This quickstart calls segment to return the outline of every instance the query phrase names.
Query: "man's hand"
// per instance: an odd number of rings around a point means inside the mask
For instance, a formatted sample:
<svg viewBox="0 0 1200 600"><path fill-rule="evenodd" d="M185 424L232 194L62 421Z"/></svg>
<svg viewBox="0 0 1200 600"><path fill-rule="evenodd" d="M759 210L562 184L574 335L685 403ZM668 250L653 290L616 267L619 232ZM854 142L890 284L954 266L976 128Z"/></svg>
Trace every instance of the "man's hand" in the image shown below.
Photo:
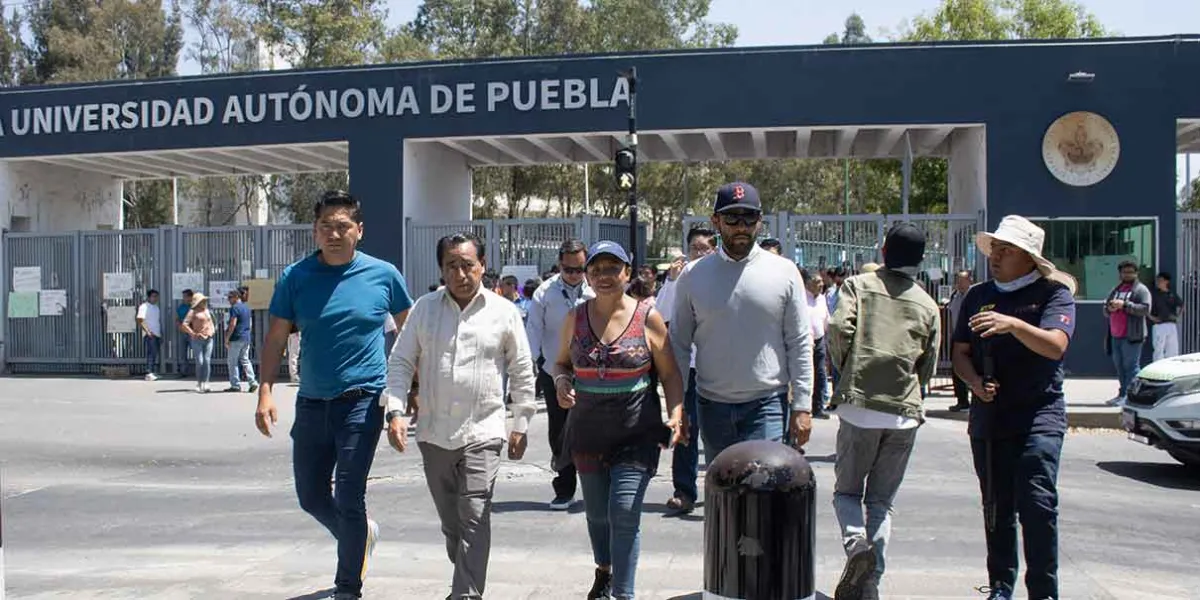
<svg viewBox="0 0 1200 600"><path fill-rule="evenodd" d="M682 256L671 262L668 272L668 279L672 281L676 280L681 273L686 263L686 258Z"/></svg>
<svg viewBox="0 0 1200 600"><path fill-rule="evenodd" d="M514 431L510 433L509 440L508 457L512 460L521 460L525 453L527 446L527 434Z"/></svg>
<svg viewBox="0 0 1200 600"><path fill-rule="evenodd" d="M412 422L413 424L417 423L419 416L419 395L417 390L415 387L409 391L407 398L407 405L405 415L412 418Z"/></svg>
<svg viewBox="0 0 1200 600"><path fill-rule="evenodd" d="M229 347L230 349L231 343L227 338L224 342L224 346L228 351Z"/></svg>
<svg viewBox="0 0 1200 600"><path fill-rule="evenodd" d="M972 316L969 320L969 325L972 331L979 334L984 338L1011 333L1025 323L1014 317L991 311L985 311Z"/></svg>
<svg viewBox="0 0 1200 600"><path fill-rule="evenodd" d="M259 388L259 397L255 417L255 423L258 430L265 436L269 438L272 437L271 430L272 426L277 423L277 412L269 386L265 385Z"/></svg>
<svg viewBox="0 0 1200 600"><path fill-rule="evenodd" d="M1125 300L1117 299L1109 301L1109 310L1112 312L1122 311L1125 305Z"/></svg>
<svg viewBox="0 0 1200 600"><path fill-rule="evenodd" d="M402 453L406 450L408 438L408 423L406 419L397 416L391 419L388 424L388 431L387 436L389 444L398 452Z"/></svg>
<svg viewBox="0 0 1200 600"><path fill-rule="evenodd" d="M998 383L994 381L985 382L981 380L970 385L972 393L986 403L993 402L999 387Z"/></svg>
<svg viewBox="0 0 1200 600"><path fill-rule="evenodd" d="M808 443L811 435L812 425L811 412L806 412L796 411L791 413L789 427L790 435L795 448L799 449Z"/></svg>

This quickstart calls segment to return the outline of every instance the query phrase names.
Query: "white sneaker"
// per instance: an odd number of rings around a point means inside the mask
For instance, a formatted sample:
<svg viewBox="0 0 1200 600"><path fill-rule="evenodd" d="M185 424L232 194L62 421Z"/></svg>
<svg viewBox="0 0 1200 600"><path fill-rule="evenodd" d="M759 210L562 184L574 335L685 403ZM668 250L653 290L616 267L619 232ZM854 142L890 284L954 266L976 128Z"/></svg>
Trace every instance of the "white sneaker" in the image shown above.
<svg viewBox="0 0 1200 600"><path fill-rule="evenodd" d="M145 376L145 380L148 381L155 381L159 378L153 373L147 373Z"/></svg>
<svg viewBox="0 0 1200 600"><path fill-rule="evenodd" d="M1126 396L1119 396L1111 399L1106 402L1106 405L1112 407L1123 405L1126 401Z"/></svg>
<svg viewBox="0 0 1200 600"><path fill-rule="evenodd" d="M365 580L366 574L368 570L369 563L376 545L380 537L380 528L377 522L371 519L367 519L367 532L366 551L362 571L360 578Z"/></svg>
<svg viewBox="0 0 1200 600"><path fill-rule="evenodd" d="M204 393L205 390L203 384L197 382L196 387L196 393Z"/></svg>

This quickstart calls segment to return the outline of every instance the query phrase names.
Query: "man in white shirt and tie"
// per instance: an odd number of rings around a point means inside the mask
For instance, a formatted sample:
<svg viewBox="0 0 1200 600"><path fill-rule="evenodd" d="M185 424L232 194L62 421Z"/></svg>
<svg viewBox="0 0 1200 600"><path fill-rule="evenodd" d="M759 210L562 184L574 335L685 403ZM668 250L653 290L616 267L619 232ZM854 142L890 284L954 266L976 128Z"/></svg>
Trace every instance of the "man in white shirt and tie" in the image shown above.
<svg viewBox="0 0 1200 600"><path fill-rule="evenodd" d="M537 362L537 386L545 401L548 419L548 439L555 464L561 449L563 431L569 411L558 404L554 383L548 371L558 357L561 330L569 311L596 296L585 280L584 269L587 258L587 247L580 240L567 240L559 248L559 274L547 280L534 293L529 303L526 327L532 358ZM573 502L577 486L576 468L572 465L557 472L552 484L556 495L550 504L551 510L568 510Z"/></svg>
<svg viewBox="0 0 1200 600"><path fill-rule="evenodd" d="M455 600L483 598L490 550L490 518L493 490L506 434L506 418L503 377L507 372L514 419L509 439L509 459L521 460L527 447L526 433L530 419L536 414L534 369L520 312L512 302L481 286L485 268L483 243L469 232L441 238L436 253L446 287L421 297L411 310L389 360L387 406L388 440L401 453L407 446L406 396L414 375L419 373L421 411L416 435L429 488L440 520L449 559L455 565L450 597Z"/></svg>

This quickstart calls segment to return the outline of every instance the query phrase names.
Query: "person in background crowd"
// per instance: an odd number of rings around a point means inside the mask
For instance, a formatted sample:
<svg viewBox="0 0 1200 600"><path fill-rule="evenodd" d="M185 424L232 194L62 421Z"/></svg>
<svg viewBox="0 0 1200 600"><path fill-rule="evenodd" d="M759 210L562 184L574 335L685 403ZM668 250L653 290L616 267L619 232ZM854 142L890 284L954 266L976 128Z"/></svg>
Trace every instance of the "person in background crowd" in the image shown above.
<svg viewBox="0 0 1200 600"><path fill-rule="evenodd" d="M501 295L515 304L521 314L523 323L527 322L530 299L522 294L519 288L519 282L516 276L512 275L507 275L501 278Z"/></svg>
<svg viewBox="0 0 1200 600"><path fill-rule="evenodd" d="M337 566L334 580L336 600L360 598L370 556L381 533L378 524L366 515L366 485L384 423L384 407L380 404L387 382L387 360L382 333L388 313L402 329L412 301L404 279L394 265L356 250L364 232L361 206L358 200L344 191L328 191L314 205L313 237L318 250L283 269L271 298L255 424L261 434L270 438L278 417L273 394L280 358L294 322L303 333L300 357L303 380L297 394L292 427L294 484L300 507L330 532L337 543Z"/></svg>
<svg viewBox="0 0 1200 600"><path fill-rule="evenodd" d="M776 255L782 255L782 251L783 251L781 242L777 239L773 238L765 238L759 242L759 246L763 249Z"/></svg>
<svg viewBox="0 0 1200 600"><path fill-rule="evenodd" d="M836 308L838 291L848 274L845 267L840 266L829 268L826 272L828 280L826 283L826 299L828 312L832 315ZM868 263L862 266L865 268L875 263ZM874 269L878 269L878 265L875 265Z"/></svg>
<svg viewBox="0 0 1200 600"><path fill-rule="evenodd" d="M828 349L826 334L830 318L823 298L821 294L822 280L819 275L800 268L801 280L806 289L806 298L813 339L813 371L814 375L812 397L812 417L822 419L829 419L826 410L828 385L827 356Z"/></svg>
<svg viewBox="0 0 1200 600"><path fill-rule="evenodd" d="M440 284L432 284L428 286L428 292L432 292L436 291L441 287Z"/></svg>
<svg viewBox="0 0 1200 600"><path fill-rule="evenodd" d="M286 346L287 358L287 364L289 375L289 382L298 386L300 383L300 363L299 358L301 346L301 334L298 325L292 322Z"/></svg>
<svg viewBox="0 0 1200 600"><path fill-rule="evenodd" d="M947 327L946 337L951 338L961 314L962 303L973 282L973 274L968 270L961 270L955 274L953 291L947 304L949 321ZM955 374L952 373L953 381L953 387L957 403L949 409L956 412L970 410L970 390L968 384Z"/></svg>
<svg viewBox="0 0 1200 600"><path fill-rule="evenodd" d="M1057 477L1067 423L1063 390L1063 359L1073 334L1075 323L1075 281L1042 256L1044 230L1022 217L1009 215L1001 221L995 233L980 232L975 239L980 251L988 256L992 280L971 287L964 298L953 338L952 360L955 373L966 382L977 400L972 403L968 427L974 463L982 491L987 550L988 586L979 589L991 600L1012 600L1018 573L1018 515L1024 548L1028 597L1035 600L1058 599L1058 506Z"/></svg>
<svg viewBox="0 0 1200 600"><path fill-rule="evenodd" d="M147 291L146 300L138 306L136 313L136 322L143 339L147 362L147 371L145 377L145 381L155 381L157 377L156 373L159 363L159 351L161 346L162 332L162 325L161 312L158 306L159 294L157 290L151 289Z"/></svg>
<svg viewBox="0 0 1200 600"><path fill-rule="evenodd" d="M666 323L647 301L635 299L624 294L631 272L630 260L623 247L611 241L599 241L588 251L587 278L597 297L570 311L562 324L558 355L551 367L559 404L570 410L560 460L570 460L580 472L590 540L596 565L595 578L587 599L610 598L633 599L638 558L641 509L646 489L658 466L660 450L687 442L682 413L683 384L669 343ZM662 406L649 374L655 368L661 378L667 401L668 423L662 423Z"/></svg>
<svg viewBox="0 0 1200 600"><path fill-rule="evenodd" d="M1156 278L1156 285L1152 298L1152 309L1149 315L1149 319L1152 323L1153 360L1157 361L1166 358L1178 356L1180 352L1180 339L1178 321L1184 307L1183 299L1171 289L1172 279L1170 274L1166 272L1160 272Z"/></svg>
<svg viewBox="0 0 1200 600"><path fill-rule="evenodd" d="M245 374L248 385L247 391L252 393L258 389L254 368L249 356L252 342L251 331L251 315L249 307L243 299L243 294L237 290L229 290L227 297L230 307L228 311L228 323L225 329L224 345L227 350L227 364L230 386L226 392L241 392L239 367Z"/></svg>
<svg viewBox="0 0 1200 600"><path fill-rule="evenodd" d="M549 371L559 354L562 328L566 316L570 311L595 295L585 280L585 266L587 258L587 248L581 241L572 239L564 242L559 248L557 268L561 273L551 277L536 290L531 298L529 313L526 325L531 354L537 362L538 388L546 404L548 425L548 438L555 466L560 464L552 483L555 496L549 505L552 510L567 510L573 504L577 487L577 472L567 461L560 461L563 431L569 412L558 403L553 380Z"/></svg>
<svg viewBox="0 0 1200 600"><path fill-rule="evenodd" d="M501 287L500 283L501 279L500 275L494 271L489 271L483 275L482 282L484 288L497 294L501 294Z"/></svg>
<svg viewBox="0 0 1200 600"><path fill-rule="evenodd" d="M193 290L187 288L181 292L181 301L176 306L176 321L175 326L178 338L177 347L176 365L177 373L180 378L186 378L190 372L191 366L189 355L191 347L191 340L184 330L182 325L191 307Z"/></svg>
<svg viewBox="0 0 1200 600"><path fill-rule="evenodd" d="M543 281L539 278L530 278L524 282L522 290L522 295L524 299L531 300L534 294ZM526 309L528 312L528 303Z"/></svg>
<svg viewBox="0 0 1200 600"><path fill-rule="evenodd" d="M830 356L842 375L832 401L838 405L839 426L836 443L834 507L847 560L835 594L836 600L879 600L879 585L885 572L886 549L890 540L893 505L914 446L917 430L924 419L921 389L936 373L940 343L940 312L935 301L914 281L923 258L927 239L920 229L909 223L899 223L887 233L882 250L885 265L879 270L848 278L843 283L829 329Z"/></svg>
<svg viewBox="0 0 1200 600"><path fill-rule="evenodd" d="M1111 356L1116 369L1119 387L1118 395L1107 402L1110 407L1124 403L1130 386L1140 369L1141 357L1147 332L1146 319L1151 309L1152 297L1148 288L1138 280L1138 266L1133 260L1122 260L1118 266L1121 281L1108 295L1103 309L1108 325L1105 341L1105 351Z"/></svg>
<svg viewBox="0 0 1200 600"><path fill-rule="evenodd" d="M628 294L635 299L639 301L646 300L651 306L655 306L656 301L653 288L655 284L644 279L638 278L629 284Z"/></svg>
<svg viewBox="0 0 1200 600"><path fill-rule="evenodd" d="M416 433L427 482L440 522L449 560L454 566L451 600L483 599L491 545L491 514L494 489L501 458L500 451L508 437L508 458L519 461L526 451L528 422L536 414L534 369L521 316L512 301L481 286L487 258L482 240L470 233L460 233L441 238L435 252L446 285L443 291L430 292L415 303L389 361L387 421L389 443L400 453L407 448L406 408L399 399L408 391L414 374L420 372L422 412L426 415ZM507 434L502 374L508 375L514 419L511 433ZM455 370L445 369L443 358L454 355Z"/></svg>
<svg viewBox="0 0 1200 600"><path fill-rule="evenodd" d="M672 479L675 493L666 503L667 508L679 514L686 514L692 512L698 497L697 479L700 441L696 383L695 350L694 345L689 352L689 366L683 403L688 444L676 448L672 455ZM684 272L698 261L714 252L715 231L707 227L699 226L689 230L687 237L688 254L673 261L657 298L656 307L669 327L672 319L678 279Z"/></svg>
<svg viewBox="0 0 1200 600"><path fill-rule="evenodd" d="M208 307L208 299L203 293L193 293L191 308L185 317L182 327L184 332L190 338L196 363L197 393L207 393L211 374L211 358L213 350L213 337L215 333L215 325L214 318Z"/></svg>
<svg viewBox="0 0 1200 600"><path fill-rule="evenodd" d="M728 446L750 439L783 441L787 422L790 439L798 448L806 444L811 433L812 367L812 336L805 297L794 263L759 248L754 239L761 226L762 210L757 190L747 183L736 182L719 187L711 219L722 240L717 256L698 261L679 278L671 325L673 349L682 373L695 343L700 428L708 464ZM790 386L792 398L790 419L783 413Z"/></svg>

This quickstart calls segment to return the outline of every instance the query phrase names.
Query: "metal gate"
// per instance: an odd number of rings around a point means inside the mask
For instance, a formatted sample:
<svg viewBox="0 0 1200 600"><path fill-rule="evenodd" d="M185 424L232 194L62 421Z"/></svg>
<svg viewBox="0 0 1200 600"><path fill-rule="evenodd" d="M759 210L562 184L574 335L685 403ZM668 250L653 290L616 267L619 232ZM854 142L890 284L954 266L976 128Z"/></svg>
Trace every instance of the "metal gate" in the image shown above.
<svg viewBox="0 0 1200 600"><path fill-rule="evenodd" d="M5 233L3 240L4 324L4 363L15 373L96 373L105 365L123 365L140 374L147 364L143 338L129 319L151 289L159 290L163 332L158 372L173 372L182 357L173 286L173 273L199 273L202 284L199 290L210 296L212 281L241 282L250 279L277 278L285 267L316 249L310 224L258 227L190 228L165 227L149 230L93 231L62 233ZM265 311L255 311L253 328L258 342L255 347L261 347L267 320ZM214 343L213 374L223 373L226 351L222 343ZM213 307L218 339L223 336L226 309Z"/></svg>
<svg viewBox="0 0 1200 600"><path fill-rule="evenodd" d="M1178 218L1177 259L1176 290L1183 300L1184 306L1180 320L1180 353L1191 353L1200 352L1200 213L1181 213Z"/></svg>

